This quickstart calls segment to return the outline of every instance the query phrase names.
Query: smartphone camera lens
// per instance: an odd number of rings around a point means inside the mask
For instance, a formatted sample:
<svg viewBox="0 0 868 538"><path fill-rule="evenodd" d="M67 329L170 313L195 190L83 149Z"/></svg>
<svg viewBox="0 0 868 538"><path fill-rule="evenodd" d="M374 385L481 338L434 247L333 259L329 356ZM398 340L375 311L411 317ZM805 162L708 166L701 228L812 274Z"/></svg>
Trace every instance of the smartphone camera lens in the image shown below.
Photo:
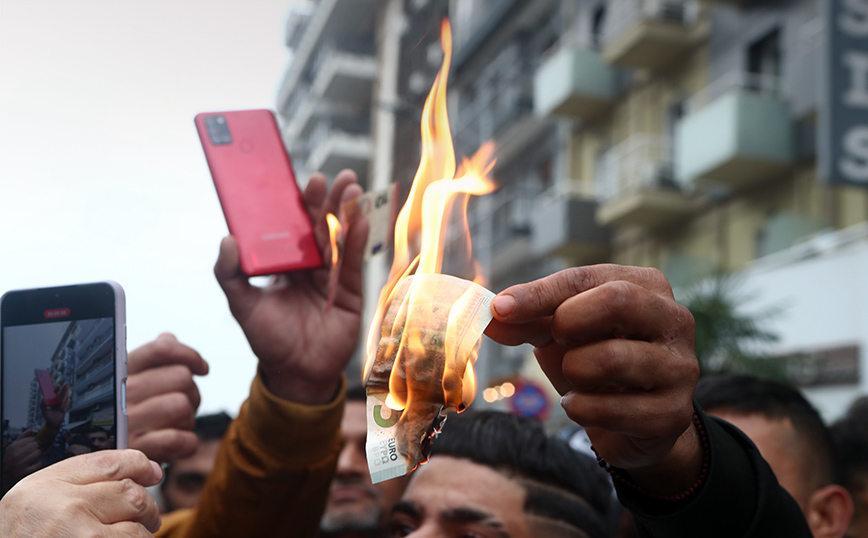
<svg viewBox="0 0 868 538"><path fill-rule="evenodd" d="M224 145L232 143L232 137L228 125L224 116L219 115L205 117L205 125L208 132L211 143L215 145Z"/></svg>

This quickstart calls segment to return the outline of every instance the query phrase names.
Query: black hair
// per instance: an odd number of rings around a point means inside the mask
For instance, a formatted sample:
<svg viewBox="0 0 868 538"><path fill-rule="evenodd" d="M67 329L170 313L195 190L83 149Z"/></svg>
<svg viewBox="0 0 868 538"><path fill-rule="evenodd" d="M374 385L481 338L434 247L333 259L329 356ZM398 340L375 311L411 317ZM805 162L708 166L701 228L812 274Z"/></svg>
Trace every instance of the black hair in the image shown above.
<svg viewBox="0 0 868 538"><path fill-rule="evenodd" d="M366 388L361 384L348 384L346 392L346 402L367 402Z"/></svg>
<svg viewBox="0 0 868 538"><path fill-rule="evenodd" d="M88 428L87 428L86 432L87 434L94 433L104 433L108 436L109 436L109 432L105 429L100 426L94 425L93 425Z"/></svg>
<svg viewBox="0 0 868 538"><path fill-rule="evenodd" d="M460 414L450 413L441 434L432 444L431 456L447 456L466 459L492 468L516 480L526 491L525 512L567 524L582 530L591 538L611 536L610 523L614 507L610 478L593 459L572 449L565 441L548 435L538 420L497 411L470 411Z"/></svg>
<svg viewBox="0 0 868 538"><path fill-rule="evenodd" d="M771 420L789 420L803 445L802 456L803 474L807 476L813 475L818 482L815 486L826 485L835 481L833 465L833 446L830 431L817 411L806 399L798 389L791 385L773 380L744 374L728 374L700 378L693 397L703 409L713 415L715 410L725 410L736 415L752 415L757 414Z"/></svg>
<svg viewBox="0 0 868 538"><path fill-rule="evenodd" d="M221 439L227 430L233 419L225 412L219 412L219 413L207 415L202 415L196 418L194 431L200 440L210 440Z"/></svg>
<svg viewBox="0 0 868 538"><path fill-rule="evenodd" d="M85 435L80 434L76 434L69 438L66 443L67 447L74 445L79 445L88 447L90 451L94 451L95 447L89 438Z"/></svg>
<svg viewBox="0 0 868 538"><path fill-rule="evenodd" d="M868 395L855 400L845 415L832 424L830 428L835 448L835 454L837 481L852 493L868 489Z"/></svg>

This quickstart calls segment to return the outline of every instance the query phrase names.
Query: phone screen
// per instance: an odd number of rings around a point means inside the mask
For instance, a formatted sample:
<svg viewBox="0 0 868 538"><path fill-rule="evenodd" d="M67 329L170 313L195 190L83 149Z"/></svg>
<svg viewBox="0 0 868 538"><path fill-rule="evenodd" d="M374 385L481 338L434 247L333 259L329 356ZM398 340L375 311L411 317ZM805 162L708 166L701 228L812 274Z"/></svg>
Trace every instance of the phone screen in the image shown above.
<svg viewBox="0 0 868 538"><path fill-rule="evenodd" d="M125 351L117 346L118 324L123 328L123 294L106 282L86 285L9 292L3 297L0 324L2 339L0 350L0 415L2 419L2 448L0 458L3 493L24 476L53 463L76 455L119 446L118 439L126 439L126 422L120 420L118 389L120 385L118 377L124 370L119 367L119 348L125 362Z"/></svg>

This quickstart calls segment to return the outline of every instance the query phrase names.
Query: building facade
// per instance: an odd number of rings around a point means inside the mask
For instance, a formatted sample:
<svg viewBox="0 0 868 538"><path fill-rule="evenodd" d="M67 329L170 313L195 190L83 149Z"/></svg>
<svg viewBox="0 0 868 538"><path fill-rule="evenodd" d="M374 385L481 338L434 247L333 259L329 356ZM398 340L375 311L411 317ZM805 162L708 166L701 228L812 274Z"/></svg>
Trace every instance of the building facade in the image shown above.
<svg viewBox="0 0 868 538"><path fill-rule="evenodd" d="M453 28L454 46L448 103L456 152L470 156L485 141L495 141L497 192L472 201L470 218L475 248L492 291L543 276L565 267L605 262L658 267L679 292L719 273L734 274L753 301L744 303L745 312L781 307L768 328L781 339L762 351L791 363L787 368L825 415L831 419L856 394L868 391L868 188L830 185L821 174L820 159L829 141L820 134L826 114L829 17L822 0L451 0L371 0L372 40L376 62L368 106L372 137L365 177L377 177L374 186L397 181L406 195L419 155L418 124L425 95L442 60L438 45L439 19L448 14ZM528 348L504 348L485 342L478 363L480 390L539 376ZM295 55L279 105L304 97L293 109L363 110L364 105L340 106L298 90L315 72L295 65L311 53ZM311 137L313 122L286 109L287 144L308 144L312 155L323 142ZM341 1L325 0L312 5L310 22L327 10L336 18ZM369 294L382 285L383 270L369 278ZM318 42L305 34L297 39L313 50ZM492 399L495 406L509 405L509 398Z"/></svg>

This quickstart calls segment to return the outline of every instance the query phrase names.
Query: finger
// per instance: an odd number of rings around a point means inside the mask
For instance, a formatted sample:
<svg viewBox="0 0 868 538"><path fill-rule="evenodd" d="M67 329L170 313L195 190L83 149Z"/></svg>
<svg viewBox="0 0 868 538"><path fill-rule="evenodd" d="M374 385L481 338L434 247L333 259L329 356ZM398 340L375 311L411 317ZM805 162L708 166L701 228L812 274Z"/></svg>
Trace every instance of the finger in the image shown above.
<svg viewBox="0 0 868 538"><path fill-rule="evenodd" d="M34 437L34 435L32 429L27 428L29 429L24 430L17 438L16 436L16 440L19 440L30 437Z"/></svg>
<svg viewBox="0 0 868 538"><path fill-rule="evenodd" d="M610 392L614 393L637 392L650 392L656 390L668 390L693 377L692 372L695 368L698 376L698 368L693 365L689 359L683 358L671 349L644 341L621 339L610 339L567 350L564 355L562 371L565 380L571 385L572 389L589 392Z"/></svg>
<svg viewBox="0 0 868 538"><path fill-rule="evenodd" d="M329 212L335 215L339 215L339 209L346 188L356 184L357 179L355 173L349 170L342 170L336 177L323 202L319 207L310 209L311 217L314 223L314 227L317 243L322 248L330 244L329 237L329 230L326 216ZM358 196L362 191L356 191Z"/></svg>
<svg viewBox="0 0 868 538"><path fill-rule="evenodd" d="M562 399L561 404L570 419L586 428L599 428L610 432L639 438L660 439L672 437L677 438L691 422L693 410L690 399L677 392L658 393L611 393L568 391Z"/></svg>
<svg viewBox="0 0 868 538"><path fill-rule="evenodd" d="M534 348L534 354L542 370L557 392L563 396L573 388L571 384L564 374L563 369L564 355L569 350L553 342L546 346Z"/></svg>
<svg viewBox="0 0 868 538"><path fill-rule="evenodd" d="M344 257L341 265L340 286L355 295L362 294L363 279L364 253L368 235L369 223L366 218L359 218L350 224L345 236ZM361 193L361 188L354 184L345 190L345 196L341 203L345 203L358 197Z"/></svg>
<svg viewBox="0 0 868 538"><path fill-rule="evenodd" d="M214 273L217 280L226 295L232 313L238 318L244 319L257 300L262 290L250 284L247 276L241 271L237 241L231 236L227 236L221 241L219 255L214 267Z"/></svg>
<svg viewBox="0 0 868 538"><path fill-rule="evenodd" d="M157 463L150 461L141 451L129 449L122 450L104 450L92 453L75 456L54 464L47 469L57 476L71 483L82 485L128 478L145 487L156 485L162 477L162 471Z"/></svg>
<svg viewBox="0 0 868 538"><path fill-rule="evenodd" d="M209 367L207 363L196 350L178 341L176 337L170 333L162 333L153 341L143 345L131 351L128 357L128 374L134 374L165 365L182 365L198 376L208 374Z"/></svg>
<svg viewBox="0 0 868 538"><path fill-rule="evenodd" d="M62 404L67 402L70 397L70 387L68 383L64 383L60 389L57 395L59 400Z"/></svg>
<svg viewBox="0 0 868 538"><path fill-rule="evenodd" d="M95 502L89 503L89 509L100 522L109 525L122 522L128 522L137 523L154 532L159 528L160 524L159 510L155 500L144 487L129 478L94 483L87 486L86 495Z"/></svg>
<svg viewBox="0 0 868 538"><path fill-rule="evenodd" d="M672 297L671 287L662 272L653 268L632 267L608 264L567 269L535 281L510 287L498 294L492 302L492 312L497 320L520 323L549 316L567 299L608 282L622 280L637 284L663 296Z"/></svg>
<svg viewBox="0 0 868 538"><path fill-rule="evenodd" d="M128 376L127 385L127 402L130 407L158 395L178 392L186 395L193 409L197 409L201 400L200 393L189 368L184 365L176 364L174 365L156 367Z"/></svg>
<svg viewBox="0 0 868 538"><path fill-rule="evenodd" d="M153 538L153 533L160 529L158 524L157 529L148 529L140 523L134 522L120 522L109 525L110 532L107 534L108 536L126 538Z"/></svg>
<svg viewBox="0 0 868 538"><path fill-rule="evenodd" d="M162 394L149 399L132 407L128 408L128 419L131 431L142 432L170 428L189 430L194 429L196 408L192 406L186 394L177 392L176 393Z"/></svg>
<svg viewBox="0 0 868 538"><path fill-rule="evenodd" d="M20 454L20 465L25 466L29 466L34 465L38 466L41 461L42 455L42 451L36 441L31 438L24 441L21 445L14 447L16 450L7 452L10 457L13 454Z"/></svg>
<svg viewBox="0 0 868 538"><path fill-rule="evenodd" d="M314 173L309 179L303 193L303 200L309 212L314 208L318 209L323 203L325 199L327 191L327 182L325 177L320 173Z"/></svg>
<svg viewBox="0 0 868 538"><path fill-rule="evenodd" d="M693 334L692 317L687 309L671 299L664 298L646 288L627 281L614 281L604 283L578 295L568 298L558 307L553 316L552 331L554 338L559 344L570 347L608 338L625 338L655 341L661 338L685 337Z"/></svg>
<svg viewBox="0 0 868 538"><path fill-rule="evenodd" d="M146 454L148 458L158 462L166 462L191 456L196 450L198 446L198 437L194 432L177 429L162 429L147 432L141 435L131 436L129 442L130 448L136 449Z"/></svg>
<svg viewBox="0 0 868 538"><path fill-rule="evenodd" d="M536 347L542 347L547 345L553 341L551 317L547 317L523 323L513 324L494 319L489 324L485 330L485 334L500 344L510 346L515 346L526 343L534 345Z"/></svg>

